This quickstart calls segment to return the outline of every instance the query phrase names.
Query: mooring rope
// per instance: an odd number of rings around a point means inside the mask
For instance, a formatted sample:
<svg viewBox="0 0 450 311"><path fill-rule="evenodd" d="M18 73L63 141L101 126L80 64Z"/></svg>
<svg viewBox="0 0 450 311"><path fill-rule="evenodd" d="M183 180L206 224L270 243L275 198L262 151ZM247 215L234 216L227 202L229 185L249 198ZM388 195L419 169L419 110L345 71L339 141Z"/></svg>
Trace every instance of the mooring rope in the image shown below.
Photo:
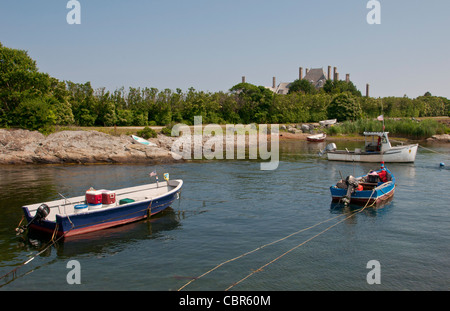
<svg viewBox="0 0 450 311"><path fill-rule="evenodd" d="M419 144L419 148L420 147L426 150L433 152L437 154L442 155L448 158L450 158L450 155L439 152L429 148L424 147Z"/></svg>
<svg viewBox="0 0 450 311"><path fill-rule="evenodd" d="M205 276L224 265L246 256L253 253L266 247L277 243L287 239L293 236L311 229L340 217L347 215L349 213L344 213L344 214L333 217L315 224L311 226L290 234L282 238L267 244L261 246L255 249L223 262L214 267L201 275L192 279L184 285L178 289L178 292L182 290L190 284L199 279ZM317 235L298 245L297 246L258 269L254 271L246 277L226 289L226 291L245 280L246 279L263 268L274 262L300 246L305 244L310 241L314 238L327 231L333 227L351 217L357 213L355 212L351 212L351 215L342 220L335 224L329 227ZM368 200L368 201L364 207L357 212L359 213L365 209L374 205L376 201L369 205L371 199L375 191L374 189L371 195Z"/></svg>
<svg viewBox="0 0 450 311"><path fill-rule="evenodd" d="M448 158L450 158L450 155L443 153L437 151L423 146L419 144L418 145L419 147L423 149L427 150L431 152L433 152L437 154L442 155ZM403 145L403 142L401 141L390 139L390 141L395 142L402 143Z"/></svg>
<svg viewBox="0 0 450 311"><path fill-rule="evenodd" d="M289 238L290 237L311 229L322 224L330 221L339 217L340 217L344 215L339 215L334 217L318 223L309 227L300 230L280 239L267 244L261 246L255 249L240 255L236 257L223 262L211 269L199 276L191 280L183 286L178 289L178 291L180 291L196 280L200 279L201 278L212 272L222 266L226 264L241 258L253 253L266 247L277 243Z"/></svg>
<svg viewBox="0 0 450 311"><path fill-rule="evenodd" d="M74 227L73 227L56 239L54 239L57 233L58 229L58 225L56 225L49 244L40 251L38 252L33 256L9 272L4 275L0 277L0 281L12 274L14 280L16 277L16 273L18 269L26 265L45 252L52 246L62 239L65 235L71 231ZM4 285L0 285L0 287L1 287L7 284L2 284Z"/></svg>
<svg viewBox="0 0 450 311"><path fill-rule="evenodd" d="M363 208L351 213L350 215L334 224L328 227L319 233L301 243L282 254L259 268L253 271L245 277L229 286L225 291L227 291L244 281L256 273L259 272L263 271L264 268L275 262L296 249L304 245L319 236L328 231L332 228L341 223L347 220L357 214L362 212L365 209L374 205L376 201L376 199L372 204L368 205L372 196L375 191L373 191L371 196L366 204Z"/></svg>

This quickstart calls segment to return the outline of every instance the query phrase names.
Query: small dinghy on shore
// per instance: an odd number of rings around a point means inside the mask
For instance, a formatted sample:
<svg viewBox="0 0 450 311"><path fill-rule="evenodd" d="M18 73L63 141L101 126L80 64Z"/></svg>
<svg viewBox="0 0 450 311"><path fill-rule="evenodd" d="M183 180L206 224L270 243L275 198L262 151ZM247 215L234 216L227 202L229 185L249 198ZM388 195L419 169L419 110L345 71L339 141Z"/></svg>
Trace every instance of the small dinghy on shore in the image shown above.
<svg viewBox="0 0 450 311"><path fill-rule="evenodd" d="M307 141L312 142L323 142L326 138L326 134L324 133L319 133L321 134L312 135L307 137Z"/></svg>
<svg viewBox="0 0 450 311"><path fill-rule="evenodd" d="M133 142L139 143L144 145L154 147L158 145L145 139L134 135L131 135L133 140Z"/></svg>
<svg viewBox="0 0 450 311"><path fill-rule="evenodd" d="M357 177L349 176L344 179L342 179L335 185L330 187L330 188L333 203L343 203L346 205L351 204L367 206L379 206L393 198L395 187L395 177L388 169L384 167L384 162L382 162L380 171L372 171L363 176Z"/></svg>
<svg viewBox="0 0 450 311"><path fill-rule="evenodd" d="M125 224L141 220L157 214L167 208L178 198L183 184L182 180L170 180L166 182L158 182L139 186L120 189L115 191L90 189L82 196L23 206L24 217L29 224L16 229L20 234L29 228L40 232L67 237L91 232Z"/></svg>

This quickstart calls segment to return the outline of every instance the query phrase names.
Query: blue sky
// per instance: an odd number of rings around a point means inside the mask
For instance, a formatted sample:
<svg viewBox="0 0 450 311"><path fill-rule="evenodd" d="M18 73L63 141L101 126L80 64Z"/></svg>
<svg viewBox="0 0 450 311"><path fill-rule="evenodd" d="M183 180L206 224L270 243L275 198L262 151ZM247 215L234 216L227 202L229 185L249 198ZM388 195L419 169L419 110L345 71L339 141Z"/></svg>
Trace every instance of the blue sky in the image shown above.
<svg viewBox="0 0 450 311"><path fill-rule="evenodd" d="M271 86L273 76L280 82L290 82L298 78L298 68L337 67L341 79L345 79L345 74L350 73L351 79L364 94L366 82L370 84L370 96L402 96L417 97L429 90L433 95L450 97L450 1L438 0L423 1L413 0L381 0L381 25L369 25L366 21L368 0L300 0L294 1L236 0L160 0L156 1L132 0L81 0L81 25L70 25L66 23L67 0L26 1L22 0L8 1L0 0L0 42L8 47L26 50L37 62L39 69L59 79L82 83L90 81L94 88L103 87L112 90L124 86L165 88L186 90L190 87L205 91L225 91L241 81L243 75L250 84Z"/></svg>

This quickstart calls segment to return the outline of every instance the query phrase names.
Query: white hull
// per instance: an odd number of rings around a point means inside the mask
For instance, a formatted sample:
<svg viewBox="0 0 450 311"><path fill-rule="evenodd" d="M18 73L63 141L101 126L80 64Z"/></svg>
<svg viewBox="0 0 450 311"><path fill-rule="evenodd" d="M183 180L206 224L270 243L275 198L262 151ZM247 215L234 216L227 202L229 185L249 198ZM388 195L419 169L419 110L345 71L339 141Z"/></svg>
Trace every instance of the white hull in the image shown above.
<svg viewBox="0 0 450 311"><path fill-rule="evenodd" d="M418 144L414 144L412 145L407 145L391 147L391 148L383 152L364 152L344 151L340 150L332 151L327 152L328 160L338 161L359 162L382 162L380 161L389 162L414 162L418 148Z"/></svg>
<svg viewBox="0 0 450 311"><path fill-rule="evenodd" d="M158 145L154 144L156 143L150 142L140 137L133 135L132 134L133 141L147 146L151 146L154 147Z"/></svg>
<svg viewBox="0 0 450 311"><path fill-rule="evenodd" d="M315 141L319 142L325 140L326 138L326 134L320 133L322 134L318 134L310 136L307 137L307 140L310 141L314 142Z"/></svg>

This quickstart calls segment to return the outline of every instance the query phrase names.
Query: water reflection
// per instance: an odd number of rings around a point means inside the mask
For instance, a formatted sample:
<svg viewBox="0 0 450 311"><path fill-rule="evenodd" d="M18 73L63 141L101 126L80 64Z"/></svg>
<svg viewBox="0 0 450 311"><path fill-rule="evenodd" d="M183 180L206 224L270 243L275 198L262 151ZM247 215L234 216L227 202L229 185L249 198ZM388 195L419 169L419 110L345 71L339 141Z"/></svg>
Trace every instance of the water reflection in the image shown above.
<svg viewBox="0 0 450 311"><path fill-rule="evenodd" d="M392 202L395 195L386 201L375 206L371 207L366 207L358 205L351 204L346 206L345 204L332 202L330 204L330 214L348 214L349 216L353 213L354 215L359 214L364 215L368 217L380 217L386 215L392 208L394 203ZM349 219L355 219L356 222L356 216Z"/></svg>
<svg viewBox="0 0 450 311"><path fill-rule="evenodd" d="M174 230L181 226L177 214L171 207L150 219L98 231L70 237L59 240L54 246L57 256L63 258L83 254L102 255L119 252L124 246L129 247L130 244L149 239L156 239L164 235L166 231ZM40 250L47 246L51 238L49 235L43 235L38 232L30 231L18 245L22 248L34 249ZM40 256L47 257L51 255L53 248L50 248Z"/></svg>

